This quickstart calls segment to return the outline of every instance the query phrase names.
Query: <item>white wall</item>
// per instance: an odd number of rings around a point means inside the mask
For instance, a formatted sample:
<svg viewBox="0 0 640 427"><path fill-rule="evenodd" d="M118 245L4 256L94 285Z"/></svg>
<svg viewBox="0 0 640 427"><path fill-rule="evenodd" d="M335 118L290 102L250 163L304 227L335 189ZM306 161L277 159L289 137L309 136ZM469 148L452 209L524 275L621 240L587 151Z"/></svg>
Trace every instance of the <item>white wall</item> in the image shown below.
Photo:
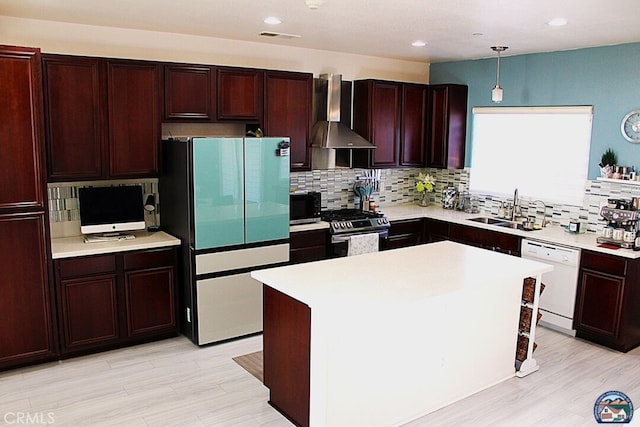
<svg viewBox="0 0 640 427"><path fill-rule="evenodd" d="M0 44L36 47L40 47L42 52L78 55L111 57L235 66L310 72L316 75L323 73L341 73L346 80L373 78L422 83L429 83L429 63L414 62L277 45L188 35L76 24L0 16Z"/></svg>

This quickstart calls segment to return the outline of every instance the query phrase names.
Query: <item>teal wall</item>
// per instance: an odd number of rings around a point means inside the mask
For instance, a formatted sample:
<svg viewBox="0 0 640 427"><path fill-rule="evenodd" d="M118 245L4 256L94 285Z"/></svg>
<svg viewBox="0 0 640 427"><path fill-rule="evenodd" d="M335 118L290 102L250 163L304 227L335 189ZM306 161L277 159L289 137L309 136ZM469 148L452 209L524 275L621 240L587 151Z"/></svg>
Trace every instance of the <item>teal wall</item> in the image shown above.
<svg viewBox="0 0 640 427"><path fill-rule="evenodd" d="M496 74L496 58L455 62L430 64L430 83L459 83L469 85L469 108L466 153L466 166L471 164L471 109L475 106L540 106L563 105L594 105L594 112L588 177L592 180L599 175L598 163L603 152L610 147L617 151L619 164L640 167L640 144L629 143L623 138L620 128L621 120L628 111L640 108L640 43L546 53L502 57L500 83L504 90L504 101L500 104L492 104L491 91L495 84ZM517 135L514 135L514 146L518 144Z"/></svg>

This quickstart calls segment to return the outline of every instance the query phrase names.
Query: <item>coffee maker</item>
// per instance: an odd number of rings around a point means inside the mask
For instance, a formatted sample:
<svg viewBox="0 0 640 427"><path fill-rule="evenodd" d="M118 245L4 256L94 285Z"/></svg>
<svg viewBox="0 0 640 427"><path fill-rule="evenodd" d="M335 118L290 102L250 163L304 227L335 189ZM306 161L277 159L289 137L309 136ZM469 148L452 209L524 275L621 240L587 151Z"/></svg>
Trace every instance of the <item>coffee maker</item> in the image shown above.
<svg viewBox="0 0 640 427"><path fill-rule="evenodd" d="M638 235L640 215L640 211L636 205L635 200L615 199L609 199L607 205L601 208L600 215L607 221L607 225L603 230L602 235L598 236L596 240L598 244L605 244L623 248L628 248L636 250L640 250L640 238Z"/></svg>

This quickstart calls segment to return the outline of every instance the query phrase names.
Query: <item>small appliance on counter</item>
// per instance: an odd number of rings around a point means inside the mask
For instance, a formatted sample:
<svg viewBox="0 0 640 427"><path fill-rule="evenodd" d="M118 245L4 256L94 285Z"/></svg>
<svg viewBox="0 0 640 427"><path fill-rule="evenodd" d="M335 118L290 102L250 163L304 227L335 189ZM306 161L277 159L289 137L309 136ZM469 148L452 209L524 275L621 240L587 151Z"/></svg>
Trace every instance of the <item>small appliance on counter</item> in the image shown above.
<svg viewBox="0 0 640 427"><path fill-rule="evenodd" d="M320 192L312 191L296 192L290 192L290 217L289 221L290 225L295 225L313 223L320 221L321 212L322 196Z"/></svg>
<svg viewBox="0 0 640 427"><path fill-rule="evenodd" d="M633 249L637 250L640 249L640 238L637 237L638 233L638 220L640 220L640 210L632 209L634 205L634 201L620 200L609 199L609 204L601 208L600 215L609 222L603 230L602 235L598 236L596 240L598 244L605 244L617 247Z"/></svg>

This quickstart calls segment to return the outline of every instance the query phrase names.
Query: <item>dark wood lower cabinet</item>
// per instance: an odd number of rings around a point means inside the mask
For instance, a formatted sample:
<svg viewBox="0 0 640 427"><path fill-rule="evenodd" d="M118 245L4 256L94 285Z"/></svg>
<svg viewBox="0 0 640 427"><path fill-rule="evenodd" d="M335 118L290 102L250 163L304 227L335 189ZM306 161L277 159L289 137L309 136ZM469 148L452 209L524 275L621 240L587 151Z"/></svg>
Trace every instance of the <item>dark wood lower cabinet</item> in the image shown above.
<svg viewBox="0 0 640 427"><path fill-rule="evenodd" d="M450 232L450 223L445 221L436 220L430 219L426 219L424 224L425 228L425 242L428 243L436 242L440 241L449 240Z"/></svg>
<svg viewBox="0 0 640 427"><path fill-rule="evenodd" d="M414 219L410 220L391 221L388 238L386 244L386 249L394 249L404 247L412 246L424 243L424 224L422 219Z"/></svg>
<svg viewBox="0 0 640 427"><path fill-rule="evenodd" d="M515 256L520 256L520 252L521 238L515 235L492 231L479 228L451 223L449 231L449 239L456 242L461 243Z"/></svg>
<svg viewBox="0 0 640 427"><path fill-rule="evenodd" d="M173 267L156 269L151 271L136 271L126 273L125 287L126 291L128 328L127 337L143 336L152 333L175 329L176 323L174 296L174 272Z"/></svg>
<svg viewBox="0 0 640 427"><path fill-rule="evenodd" d="M56 282L60 310L61 352L65 356L86 353L177 335L175 294L176 252L174 248L159 249L55 260Z"/></svg>
<svg viewBox="0 0 640 427"><path fill-rule="evenodd" d="M328 257L328 251L330 236L327 228L319 230L313 230L294 232L290 234L290 263L294 264L298 263L314 261L325 259Z"/></svg>
<svg viewBox="0 0 640 427"><path fill-rule="evenodd" d="M620 351L626 352L640 345L640 312L638 308L640 304L640 259L631 259L587 251L582 251L574 320L574 325L577 337L586 339Z"/></svg>
<svg viewBox="0 0 640 427"><path fill-rule="evenodd" d="M0 214L0 266L2 270L0 277L0 370L27 364L50 360L57 357L57 345L54 308L47 263L45 229L48 225L44 213Z"/></svg>
<svg viewBox="0 0 640 427"><path fill-rule="evenodd" d="M263 348L264 384L270 390L269 403L295 424L299 426L308 426L310 411L310 353L311 309L305 304L268 286L263 285Z"/></svg>

